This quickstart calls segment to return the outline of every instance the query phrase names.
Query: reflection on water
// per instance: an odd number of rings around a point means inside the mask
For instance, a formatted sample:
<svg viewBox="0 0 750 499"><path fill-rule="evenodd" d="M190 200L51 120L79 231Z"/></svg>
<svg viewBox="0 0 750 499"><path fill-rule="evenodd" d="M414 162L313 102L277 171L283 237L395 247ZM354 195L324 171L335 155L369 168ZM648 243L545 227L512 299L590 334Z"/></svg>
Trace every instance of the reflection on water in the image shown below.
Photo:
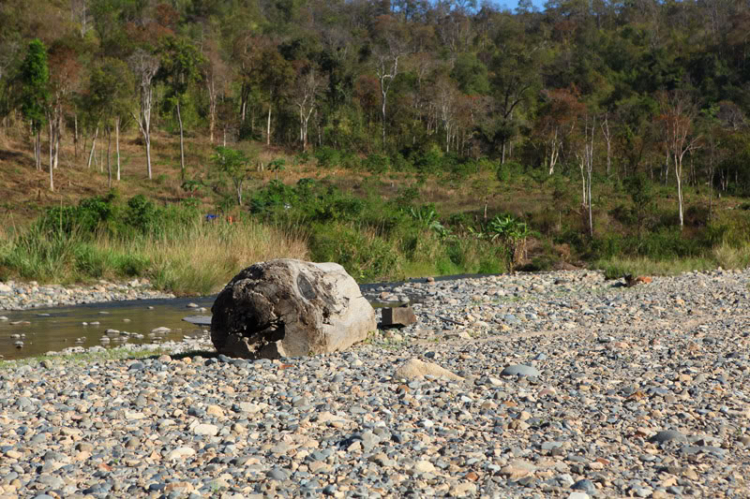
<svg viewBox="0 0 750 499"><path fill-rule="evenodd" d="M94 346L116 347L126 343L142 344L173 340L180 341L186 336L192 336L201 333L201 328L183 321L183 317L200 313L209 314L215 297L193 298L185 298L115 302L14 312L10 311L0 311L0 316L6 316L8 321L0 321L0 355L7 360L33 356L77 346L88 348ZM171 329L169 334L149 337L153 329L163 327ZM199 312L186 306L191 303L207 308L207 312ZM131 333L127 336L115 333L105 334L108 329ZM23 342L23 347L17 348L17 342ZM102 337L109 337L109 341L102 342Z"/></svg>

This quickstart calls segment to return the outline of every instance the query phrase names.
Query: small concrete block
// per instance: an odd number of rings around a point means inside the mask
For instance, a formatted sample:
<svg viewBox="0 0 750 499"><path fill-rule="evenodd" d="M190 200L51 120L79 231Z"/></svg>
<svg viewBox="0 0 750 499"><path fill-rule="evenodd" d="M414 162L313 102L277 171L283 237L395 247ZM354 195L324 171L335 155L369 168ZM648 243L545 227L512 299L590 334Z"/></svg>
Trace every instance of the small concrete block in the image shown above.
<svg viewBox="0 0 750 499"><path fill-rule="evenodd" d="M417 319L412 307L406 306L407 307L389 308L382 308L382 322L384 326L407 326L416 323Z"/></svg>

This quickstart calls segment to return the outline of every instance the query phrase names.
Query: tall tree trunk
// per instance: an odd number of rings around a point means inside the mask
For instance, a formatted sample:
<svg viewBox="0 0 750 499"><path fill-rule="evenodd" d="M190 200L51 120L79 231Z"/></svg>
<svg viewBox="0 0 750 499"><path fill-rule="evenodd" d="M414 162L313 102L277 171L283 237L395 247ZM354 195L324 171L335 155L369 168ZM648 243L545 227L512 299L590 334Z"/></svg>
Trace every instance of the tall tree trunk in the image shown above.
<svg viewBox="0 0 750 499"><path fill-rule="evenodd" d="M272 104L269 102L268 114L267 119L267 137L266 146L270 146L271 123Z"/></svg>
<svg viewBox="0 0 750 499"><path fill-rule="evenodd" d="M96 142L98 135L99 128L97 125L93 139L92 144L91 150L89 156L87 167L87 169L91 169L92 160L94 157Z"/></svg>
<svg viewBox="0 0 750 499"><path fill-rule="evenodd" d="M146 143L147 163L147 167L148 177L150 181L152 178L152 167L151 163L150 146L150 134L148 134L145 139Z"/></svg>
<svg viewBox="0 0 750 499"><path fill-rule="evenodd" d="M381 92L382 96L382 107L381 111L382 117L381 115L382 121L382 136L381 138L382 142L382 146L385 147L386 141L386 114L387 96L387 92Z"/></svg>
<svg viewBox="0 0 750 499"><path fill-rule="evenodd" d="M52 170L54 167L54 119L51 112L48 115L48 130L49 162L49 166Z"/></svg>
<svg viewBox="0 0 750 499"><path fill-rule="evenodd" d="M242 206L242 181L240 181L235 184L237 197L238 202L238 206Z"/></svg>
<svg viewBox="0 0 750 499"><path fill-rule="evenodd" d="M74 160L77 164L78 150L78 145L79 139L78 128L77 113L74 113Z"/></svg>
<svg viewBox="0 0 750 499"><path fill-rule="evenodd" d="M55 139L54 162L54 168L57 169L59 164L59 159L60 149L62 130L62 120L63 114L61 105L58 105L56 116L55 125Z"/></svg>
<svg viewBox="0 0 750 499"><path fill-rule="evenodd" d="M181 170L181 175L184 180L185 168L184 143L184 133L183 122L181 118L181 112L179 99L178 99L176 108L177 110L177 114L180 131L180 148Z"/></svg>
<svg viewBox="0 0 750 499"><path fill-rule="evenodd" d="M49 148L50 152L49 171L50 187L50 191L54 191L54 158L53 151L55 138L54 140L54 119L49 119Z"/></svg>
<svg viewBox="0 0 750 499"><path fill-rule="evenodd" d="M206 79L209 101L209 127L210 143L213 144L214 142L214 135L216 119L217 98L215 90L215 86L214 79L213 75Z"/></svg>
<svg viewBox="0 0 750 499"><path fill-rule="evenodd" d="M589 226L589 231L592 238L594 237L593 221L593 217L592 204L593 206L592 197L592 170L589 166L588 173L588 179L587 183L588 193L588 204Z"/></svg>
<svg viewBox="0 0 750 499"><path fill-rule="evenodd" d="M108 188L112 189L111 188L112 184L112 179L111 156L110 154L111 150L111 130L108 124L106 129L107 135L107 148L106 159L108 178Z"/></svg>
<svg viewBox="0 0 750 499"><path fill-rule="evenodd" d="M121 179L121 167L120 158L119 137L120 121L121 119L119 115L115 119L116 144L116 161L117 165L116 174L116 180L119 182Z"/></svg>
<svg viewBox="0 0 750 499"><path fill-rule="evenodd" d="M36 133L36 142L35 146L36 162L37 170L42 171L41 162L42 162L41 157L41 125Z"/></svg>
<svg viewBox="0 0 750 499"><path fill-rule="evenodd" d="M674 155L675 169L675 176L677 185L678 197L679 218L680 230L684 227L683 199L682 188L681 184L682 162L682 157L676 154Z"/></svg>
<svg viewBox="0 0 750 499"><path fill-rule="evenodd" d="M550 176L554 174L554 170L557 160L557 155L559 154L557 141L558 137L558 131L556 128L553 137L550 156L549 163L549 174Z"/></svg>

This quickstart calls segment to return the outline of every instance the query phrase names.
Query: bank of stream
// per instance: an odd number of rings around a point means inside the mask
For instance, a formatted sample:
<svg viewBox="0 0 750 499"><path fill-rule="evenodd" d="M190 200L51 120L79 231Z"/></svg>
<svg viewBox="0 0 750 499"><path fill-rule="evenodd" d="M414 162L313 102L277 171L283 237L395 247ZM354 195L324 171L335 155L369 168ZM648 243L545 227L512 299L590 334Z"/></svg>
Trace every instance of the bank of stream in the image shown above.
<svg viewBox="0 0 750 499"><path fill-rule="evenodd" d="M11 360L43 355L52 352L67 352L80 351L98 346L109 348L130 344L155 344L205 336L209 328L182 320L189 316L210 316L210 310L215 299L214 295L203 297L175 298L115 301L69 306L38 308L19 311L0 311L0 359ZM419 300L405 292L402 286L405 282L365 284L361 285L362 292L376 308L395 306ZM438 281L482 277L477 275L458 275L437 278ZM426 279L416 279L408 282L424 282Z"/></svg>

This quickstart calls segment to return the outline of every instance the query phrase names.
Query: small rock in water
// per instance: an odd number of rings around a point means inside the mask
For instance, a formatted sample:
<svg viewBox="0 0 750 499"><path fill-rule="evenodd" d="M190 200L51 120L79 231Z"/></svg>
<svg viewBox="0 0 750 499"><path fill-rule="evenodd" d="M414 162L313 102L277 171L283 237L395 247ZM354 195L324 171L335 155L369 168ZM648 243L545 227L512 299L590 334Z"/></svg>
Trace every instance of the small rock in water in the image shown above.
<svg viewBox="0 0 750 499"><path fill-rule="evenodd" d="M166 327L158 327L153 329L152 329L151 333L156 335L160 335L167 334L171 332L171 329Z"/></svg>

